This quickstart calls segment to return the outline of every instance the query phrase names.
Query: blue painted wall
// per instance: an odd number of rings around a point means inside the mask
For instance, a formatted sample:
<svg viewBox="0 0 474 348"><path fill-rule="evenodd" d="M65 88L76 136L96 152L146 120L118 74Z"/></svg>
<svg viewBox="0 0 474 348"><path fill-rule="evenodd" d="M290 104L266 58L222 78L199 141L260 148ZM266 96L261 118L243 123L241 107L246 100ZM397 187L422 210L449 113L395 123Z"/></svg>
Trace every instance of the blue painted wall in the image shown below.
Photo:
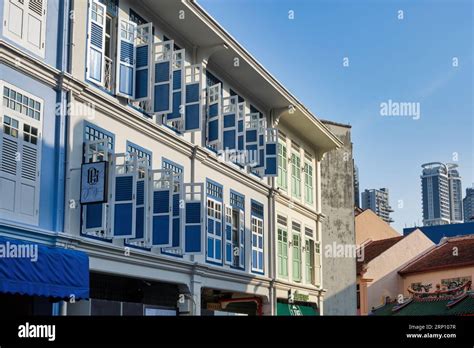
<svg viewBox="0 0 474 348"><path fill-rule="evenodd" d="M34 79L8 67L2 67L2 79L7 82L33 95L42 99L44 104L42 132L42 143L40 183L39 224L40 228L52 231L56 231L57 227L57 213L58 209L56 200L57 194L59 188L57 183L59 178L56 169L58 154L60 148L56 143L56 136L55 132L56 126L59 120L55 113L55 106L58 92L53 89L48 87ZM62 221L62 217L58 220Z"/></svg>

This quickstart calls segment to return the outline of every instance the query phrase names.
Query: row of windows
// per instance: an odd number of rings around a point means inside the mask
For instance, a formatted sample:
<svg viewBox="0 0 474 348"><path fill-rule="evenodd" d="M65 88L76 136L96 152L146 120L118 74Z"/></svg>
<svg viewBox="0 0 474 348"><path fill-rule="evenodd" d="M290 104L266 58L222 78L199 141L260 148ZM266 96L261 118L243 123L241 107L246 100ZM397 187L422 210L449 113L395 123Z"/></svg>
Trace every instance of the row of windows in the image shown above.
<svg viewBox="0 0 474 348"><path fill-rule="evenodd" d="M302 176L303 174L304 198L305 203L312 205L314 202L314 187L313 183L314 177L313 164L308 157L303 166L301 164L301 158L299 152L292 152L290 157L288 157L287 146L285 142L279 140L278 147L278 172L277 183L278 187L284 191L288 191L288 161L290 161L291 169L291 190L290 192L292 197L299 200L302 196Z"/></svg>
<svg viewBox="0 0 474 348"><path fill-rule="evenodd" d="M291 261L292 273L292 280L295 282L303 282L303 271L306 283L315 284L316 275L315 274L315 264L320 252L319 240L316 235L316 241L314 238L313 230L305 225L305 239L301 233L301 224L293 220L291 224L291 237L289 234L287 224L287 218L281 215L277 215L277 265L279 277L287 279L289 275L289 266ZM291 250L291 260L288 257Z"/></svg>
<svg viewBox="0 0 474 348"><path fill-rule="evenodd" d="M207 181L207 242L206 259L211 262L220 264L224 263L236 268L245 269L245 229L244 206L244 196L232 191L230 193L230 198L231 204L225 207L225 219L222 214L224 206L221 201L216 201L216 188L219 192L217 195L222 196L222 186ZM251 245L251 270L254 272L263 273L264 268L263 211L263 204L253 201L251 203L250 239Z"/></svg>
<svg viewBox="0 0 474 348"><path fill-rule="evenodd" d="M244 210L245 208L245 201L244 196L237 193L231 191L230 196L230 203L231 205L241 209Z"/></svg>
<svg viewBox="0 0 474 348"><path fill-rule="evenodd" d="M206 186L206 192L208 196L212 196L218 199L223 199L223 190L222 186L219 185L209 181L207 181Z"/></svg>
<svg viewBox="0 0 474 348"><path fill-rule="evenodd" d="M41 107L41 103L39 101L25 95L11 88L4 86L3 91L3 106L10 109L29 117L34 118L32 119L40 120Z"/></svg>

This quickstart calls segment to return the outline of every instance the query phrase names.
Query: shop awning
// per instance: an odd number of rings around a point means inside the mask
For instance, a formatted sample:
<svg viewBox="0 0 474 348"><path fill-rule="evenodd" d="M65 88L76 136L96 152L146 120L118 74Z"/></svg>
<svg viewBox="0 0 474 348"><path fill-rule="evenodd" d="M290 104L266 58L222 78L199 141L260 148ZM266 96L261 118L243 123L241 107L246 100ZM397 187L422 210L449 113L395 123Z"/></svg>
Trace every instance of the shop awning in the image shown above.
<svg viewBox="0 0 474 348"><path fill-rule="evenodd" d="M89 262L87 254L83 252L48 246L8 238L0 237L0 292L36 296L41 296L64 299L73 297L77 300L89 297Z"/></svg>
<svg viewBox="0 0 474 348"><path fill-rule="evenodd" d="M282 303L278 302L277 305L277 315L280 316L318 316L319 314L312 306L308 305L302 305Z"/></svg>

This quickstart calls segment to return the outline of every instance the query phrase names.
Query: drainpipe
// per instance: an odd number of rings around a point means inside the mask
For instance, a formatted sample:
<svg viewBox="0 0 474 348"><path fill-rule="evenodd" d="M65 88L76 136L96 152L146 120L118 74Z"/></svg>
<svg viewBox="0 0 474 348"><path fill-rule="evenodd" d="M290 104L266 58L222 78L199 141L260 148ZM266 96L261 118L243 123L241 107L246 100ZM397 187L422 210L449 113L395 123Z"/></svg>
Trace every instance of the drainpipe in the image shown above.
<svg viewBox="0 0 474 348"><path fill-rule="evenodd" d="M274 177L270 177L269 180L270 187L268 195L268 222L269 234L268 232L269 240L269 268L268 266L270 279L269 300L271 309L270 313L272 316L276 314L275 312L276 308L276 291L274 282L276 278L276 247L275 238L276 234L275 225L276 218L275 207L275 198L276 186ZM273 108L270 112L270 124L275 127L274 117L274 113Z"/></svg>
<svg viewBox="0 0 474 348"><path fill-rule="evenodd" d="M321 316L323 313L323 297L324 293L323 288L323 256L322 258L324 248L323 247L323 240L322 221L324 218L322 212L321 177L321 162L324 158L324 154L318 154L317 158L316 169L316 187L317 191L316 196L316 210L318 215L317 224L317 229L319 237L320 252L319 255L319 284L320 288L318 298L318 305Z"/></svg>
<svg viewBox="0 0 474 348"><path fill-rule="evenodd" d="M196 263L194 255L190 255L190 260L193 264L190 279L190 289L193 306L192 315L201 315L201 286L196 286L197 275L196 274ZM198 149L198 145L193 145L192 153L190 157L191 163L191 175L190 182L195 184L195 167L196 157ZM198 290L200 294L195 294ZM197 297L198 301L195 300Z"/></svg>
<svg viewBox="0 0 474 348"><path fill-rule="evenodd" d="M67 187L66 183L68 156L68 144L69 122L68 108L71 98L71 92L65 92L63 87L64 79L64 72L70 72L71 66L71 56L72 30L73 22L69 15L70 10L73 5L73 0L68 1L61 1L59 5L59 12L63 15L58 20L58 25L59 29L58 34L57 63L57 68L61 71L58 83L58 90L57 101L60 107L55 108L55 111L60 113L55 115L58 121L56 132L56 143L58 147L57 160L57 173L58 189L56 198L57 214L55 223L57 232L65 232L65 200ZM59 316L67 316L67 301L59 301Z"/></svg>

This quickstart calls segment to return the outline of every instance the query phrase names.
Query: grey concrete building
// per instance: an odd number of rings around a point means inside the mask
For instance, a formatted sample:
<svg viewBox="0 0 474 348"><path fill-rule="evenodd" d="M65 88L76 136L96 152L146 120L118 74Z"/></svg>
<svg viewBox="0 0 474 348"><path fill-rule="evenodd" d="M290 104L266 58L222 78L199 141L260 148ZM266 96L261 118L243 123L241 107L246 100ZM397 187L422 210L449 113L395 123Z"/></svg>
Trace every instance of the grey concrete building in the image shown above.
<svg viewBox="0 0 474 348"><path fill-rule="evenodd" d="M358 167L357 167L354 162L354 202L356 207L360 207L360 196L359 177L359 172Z"/></svg>
<svg viewBox="0 0 474 348"><path fill-rule="evenodd" d="M335 256L329 254L330 249L340 245L355 245L354 202L354 167L351 136L351 126L327 121L322 121L344 144L342 148L326 153L321 163L321 176L322 212L326 217L323 223L324 228L323 271L323 287L327 290L324 301L325 315L356 315L356 260L354 255Z"/></svg>
<svg viewBox="0 0 474 348"><path fill-rule="evenodd" d="M466 195L463 201L464 222L470 222L474 221L474 183L472 188L466 188Z"/></svg>

